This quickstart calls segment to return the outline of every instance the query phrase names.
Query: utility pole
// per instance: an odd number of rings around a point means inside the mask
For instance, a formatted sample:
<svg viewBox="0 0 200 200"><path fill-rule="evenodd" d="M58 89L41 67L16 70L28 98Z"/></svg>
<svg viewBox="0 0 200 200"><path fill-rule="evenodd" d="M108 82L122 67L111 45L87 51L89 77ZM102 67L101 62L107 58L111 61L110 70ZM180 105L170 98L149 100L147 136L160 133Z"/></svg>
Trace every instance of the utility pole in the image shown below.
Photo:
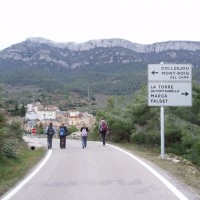
<svg viewBox="0 0 200 200"><path fill-rule="evenodd" d="M89 94L89 85L88 88L88 101L90 99Z"/></svg>
<svg viewBox="0 0 200 200"><path fill-rule="evenodd" d="M33 105L35 103L35 99L34 90L33 93Z"/></svg>

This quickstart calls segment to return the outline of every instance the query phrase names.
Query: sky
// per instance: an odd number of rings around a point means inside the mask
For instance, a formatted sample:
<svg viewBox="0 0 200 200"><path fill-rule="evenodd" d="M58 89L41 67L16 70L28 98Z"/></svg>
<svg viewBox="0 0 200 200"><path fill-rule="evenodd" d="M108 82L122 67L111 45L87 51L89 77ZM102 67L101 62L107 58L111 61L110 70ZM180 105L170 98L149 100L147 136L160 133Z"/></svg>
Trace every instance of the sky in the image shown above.
<svg viewBox="0 0 200 200"><path fill-rule="evenodd" d="M89 40L118 38L128 40L134 43L145 44L152 44L158 42L162 42L174 40L200 41L200 27L199 23L200 15L199 9L200 5L199 0L1 0L0 9L0 50L25 40L30 37L42 37L57 42L74 42L78 43L85 42Z"/></svg>

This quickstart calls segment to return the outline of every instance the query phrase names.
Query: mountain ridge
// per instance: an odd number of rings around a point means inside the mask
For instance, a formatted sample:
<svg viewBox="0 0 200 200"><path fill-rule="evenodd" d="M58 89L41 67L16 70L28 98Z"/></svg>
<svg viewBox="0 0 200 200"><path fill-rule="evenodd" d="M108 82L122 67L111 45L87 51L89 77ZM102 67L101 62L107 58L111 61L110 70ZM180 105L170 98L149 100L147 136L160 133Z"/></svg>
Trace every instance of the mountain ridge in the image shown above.
<svg viewBox="0 0 200 200"><path fill-rule="evenodd" d="M181 64L192 64L193 68L193 80L200 81L200 43L187 41L171 41L153 44L149 46L134 43L121 39L114 39L94 40L79 44L75 43L58 43L42 38L28 38L27 40L0 51L0 84L5 84L9 87L12 85L21 88L28 86L37 88L42 91L54 94L61 93L60 94L74 92L86 96L89 86L90 90L90 94L117 95L127 95L132 94L139 89L142 84L147 84L147 68L148 64L170 63Z"/></svg>
<svg viewBox="0 0 200 200"><path fill-rule="evenodd" d="M108 39L90 40L85 42L79 43L72 42L62 43L57 43L53 41L43 38L39 38L30 37L25 40L25 41L29 41L42 44L42 43L47 44L49 44L56 47L65 48L67 47L71 50L77 51L82 50L89 50L98 47L106 47L104 48L113 47L121 47L126 48L139 53L144 53L157 52L169 50L181 50L181 49L194 51L196 50L200 50L200 42L192 41L171 41L159 42L151 44L144 44L134 43L130 41L123 39L118 38Z"/></svg>
<svg viewBox="0 0 200 200"><path fill-rule="evenodd" d="M190 41L172 41L150 44L152 45L144 45L130 42L130 41L122 39L112 39L92 40L82 43L74 43L70 42L66 43L57 43L44 38L27 38L25 41L11 46L5 49L0 51L0 65L5 66L12 65L26 67L41 67L45 69L52 67L59 69L61 68L68 69L73 69L82 67L102 65L113 64L113 65L117 64L146 63L158 63L162 62L173 63L190 63L196 67L200 67L200 42Z"/></svg>

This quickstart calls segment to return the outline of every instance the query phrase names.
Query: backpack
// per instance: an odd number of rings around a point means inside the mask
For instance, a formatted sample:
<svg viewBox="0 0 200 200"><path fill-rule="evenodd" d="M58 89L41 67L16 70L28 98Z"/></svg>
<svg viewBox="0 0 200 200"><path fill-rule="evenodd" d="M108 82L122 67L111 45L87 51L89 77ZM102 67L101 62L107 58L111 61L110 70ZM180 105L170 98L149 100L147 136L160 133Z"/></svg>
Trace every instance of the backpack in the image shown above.
<svg viewBox="0 0 200 200"><path fill-rule="evenodd" d="M82 136L87 136L87 132L86 128L83 128L81 134L82 132Z"/></svg>
<svg viewBox="0 0 200 200"><path fill-rule="evenodd" d="M65 128L63 127L61 127L59 131L59 135L61 136L65 136L66 134Z"/></svg>
<svg viewBox="0 0 200 200"><path fill-rule="evenodd" d="M107 123L106 122L102 122L101 127L101 131L103 132L107 132L108 126L107 128Z"/></svg>
<svg viewBox="0 0 200 200"><path fill-rule="evenodd" d="M48 128L47 135L52 136L56 133L55 132L52 126L49 126Z"/></svg>

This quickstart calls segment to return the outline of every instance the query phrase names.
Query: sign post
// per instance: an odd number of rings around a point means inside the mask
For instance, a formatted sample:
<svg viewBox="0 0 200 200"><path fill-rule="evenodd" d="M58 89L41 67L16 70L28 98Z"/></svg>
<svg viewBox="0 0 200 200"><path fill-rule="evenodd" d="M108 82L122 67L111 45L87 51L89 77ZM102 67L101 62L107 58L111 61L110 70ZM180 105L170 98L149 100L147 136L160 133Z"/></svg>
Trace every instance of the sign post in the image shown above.
<svg viewBox="0 0 200 200"><path fill-rule="evenodd" d="M165 147L164 149L165 144L164 129L164 108L165 107L161 106L160 111L161 125L161 158L164 159L165 157Z"/></svg>
<svg viewBox="0 0 200 200"><path fill-rule="evenodd" d="M160 112L161 124L161 158L163 159L165 158L164 130L164 106L192 106L192 66L189 64L149 64L148 67L148 106L161 106Z"/></svg>

